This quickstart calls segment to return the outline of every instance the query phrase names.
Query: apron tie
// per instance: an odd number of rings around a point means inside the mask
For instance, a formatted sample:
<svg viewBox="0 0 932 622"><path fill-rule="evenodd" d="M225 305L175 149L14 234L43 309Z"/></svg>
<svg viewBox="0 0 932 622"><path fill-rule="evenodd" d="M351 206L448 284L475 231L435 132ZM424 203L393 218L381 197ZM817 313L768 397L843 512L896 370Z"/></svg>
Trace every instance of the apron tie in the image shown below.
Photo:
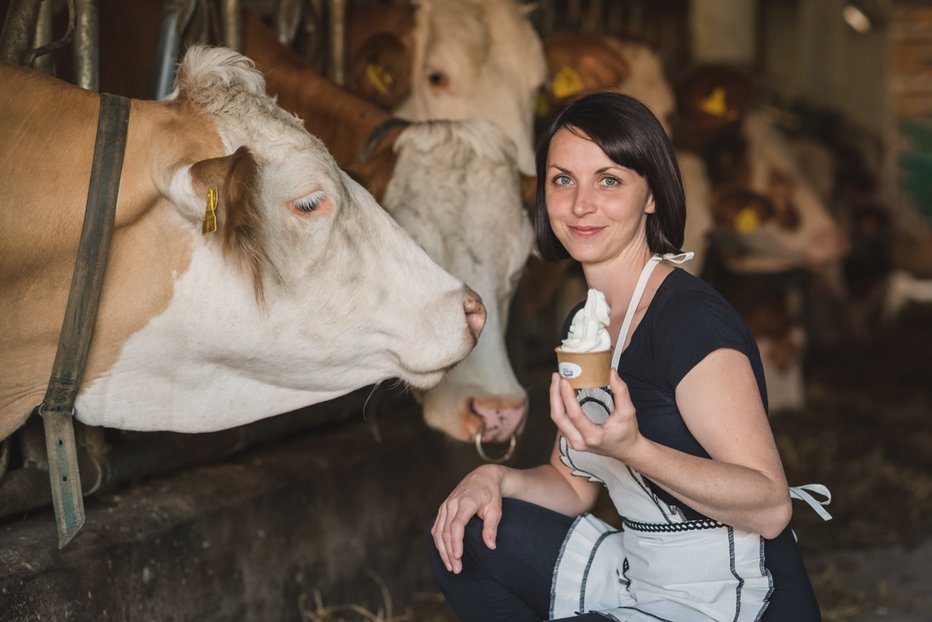
<svg viewBox="0 0 932 622"><path fill-rule="evenodd" d="M675 253L666 253L659 256L662 260L671 262L680 265L693 259L695 254L691 251L685 251L687 252Z"/></svg>
<svg viewBox="0 0 932 622"><path fill-rule="evenodd" d="M827 487L821 484L805 484L803 485L789 487L790 497L796 499L804 501L825 521L831 520L832 516L822 507L830 504L832 497L831 493ZM811 493L823 496L824 500L817 499Z"/></svg>

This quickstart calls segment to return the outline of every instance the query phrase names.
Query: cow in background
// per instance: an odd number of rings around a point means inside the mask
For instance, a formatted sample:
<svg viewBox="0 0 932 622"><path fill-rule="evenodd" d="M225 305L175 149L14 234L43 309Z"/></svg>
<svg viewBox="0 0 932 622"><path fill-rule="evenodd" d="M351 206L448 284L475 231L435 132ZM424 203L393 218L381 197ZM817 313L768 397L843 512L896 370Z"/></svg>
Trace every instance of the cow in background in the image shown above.
<svg viewBox="0 0 932 622"><path fill-rule="evenodd" d="M519 170L526 175L534 175L533 132L534 113L538 92L546 77L546 64L541 41L528 16L534 7L515 0L413 0L384 7L350 6L347 19L347 88L363 97L387 107L399 117L414 121L483 118L498 124L517 146Z"/></svg>
<svg viewBox="0 0 932 622"><path fill-rule="evenodd" d="M548 80L543 91L545 98L539 114L544 117L549 110L582 94L602 90L616 91L636 98L647 106L671 136L676 106L673 88L668 80L659 55L646 43L607 35L596 36L571 33L561 33L547 37L544 42L548 66ZM701 274L704 265L707 239L712 227L712 220L708 205L709 185L701 158L691 151L678 148L677 155L686 192L688 216L686 226L684 248L695 253L694 259L682 267L694 274Z"/></svg>
<svg viewBox="0 0 932 622"><path fill-rule="evenodd" d="M757 338L762 355L772 411L801 408L805 401L802 359L808 339L806 327L809 311L824 300L838 300L844 293L841 264L849 248L847 237L794 159L794 152L770 111L761 106L761 94L747 72L727 65L707 65L694 68L677 83L677 97L679 112L675 135L676 142L702 155L711 183L711 205L715 224L709 265L703 275L720 289L748 321Z"/></svg>
<svg viewBox="0 0 932 622"><path fill-rule="evenodd" d="M398 125L394 116L375 104L362 99L326 80L286 46L253 14L245 20L244 49L266 74L270 91L276 94L278 103L304 119L307 129L328 144L337 161L381 198L382 205L436 261L471 284L487 303L487 326L474 352L450 371L439 385L421 395L425 422L459 440L507 441L521 430L527 410L527 393L517 380L507 354L505 335L509 306L533 244L533 234L519 194L516 145L496 126L485 120L424 122Z"/></svg>
<svg viewBox="0 0 932 622"><path fill-rule="evenodd" d="M340 170L321 142L306 131L300 120L276 105L251 61L229 49L193 47L180 65L174 94L167 103L133 100L111 247L89 359L76 402L77 418L84 423L121 429L202 432L229 428L326 400L387 378L400 378L418 389L428 389L473 349L485 321L485 310L477 294L437 265L375 202L372 196ZM52 78L16 67L2 66L0 165L5 177L0 188L0 307L0 349L8 367L0 379L0 439L11 434L43 398L58 340L84 211L100 96ZM216 232L204 210L211 189L217 189Z"/></svg>

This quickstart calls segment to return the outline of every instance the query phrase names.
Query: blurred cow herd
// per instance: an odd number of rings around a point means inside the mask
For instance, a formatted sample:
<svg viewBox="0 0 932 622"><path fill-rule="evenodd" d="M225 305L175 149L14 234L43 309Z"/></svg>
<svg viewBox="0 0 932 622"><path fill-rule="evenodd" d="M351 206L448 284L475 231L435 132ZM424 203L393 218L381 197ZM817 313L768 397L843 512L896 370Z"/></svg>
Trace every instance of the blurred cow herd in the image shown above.
<svg viewBox="0 0 932 622"><path fill-rule="evenodd" d="M745 67L720 65L693 66L674 75L650 43L619 35L560 32L541 36L533 6L514 0L432 0L348 2L342 35L345 39L341 81L329 77L320 61L323 20L312 12L321 3L277 1L241 10L241 51L256 63L280 106L300 117L309 131L322 139L340 166L360 182L433 259L474 288L484 299L489 316L477 349L438 386L421 396L426 422L454 438L504 442L521 431L527 411L527 396L506 353L505 328L516 323L551 348L564 313L585 294L581 274L570 264L547 265L535 258L528 211L533 201L534 132L558 106L586 92L611 89L642 99L663 123L677 149L687 195L686 249L697 255L685 268L713 283L743 315L757 337L764 362L771 412L802 407L805 402L804 362L807 343L865 338L883 327L910 297L923 299L932 270L930 233L913 231L919 261L903 262L894 214L881 193L882 142L831 111L783 102ZM171 2L100 0L100 91L152 99L160 37L159 27ZM195 2L178 31L183 42L223 43L213 1Z"/></svg>

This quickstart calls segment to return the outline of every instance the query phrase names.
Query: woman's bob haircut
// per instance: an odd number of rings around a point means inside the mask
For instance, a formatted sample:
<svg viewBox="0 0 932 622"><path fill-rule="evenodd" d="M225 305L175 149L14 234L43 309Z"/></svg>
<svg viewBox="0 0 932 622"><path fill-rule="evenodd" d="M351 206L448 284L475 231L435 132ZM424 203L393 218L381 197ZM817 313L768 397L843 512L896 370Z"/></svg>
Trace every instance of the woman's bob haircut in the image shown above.
<svg viewBox="0 0 932 622"><path fill-rule="evenodd" d="M686 217L685 198L681 176L671 143L661 125L647 107L634 98L614 92L599 92L580 97L561 109L553 119L539 141L536 152L537 191L534 225L538 248L543 258L556 261L571 257L553 232L547 213L545 191L548 177L547 162L549 148L553 137L560 129L565 128L590 139L614 162L632 170L645 178L655 202L655 212L647 215L646 232L649 249L654 253L679 253L683 243Z"/></svg>

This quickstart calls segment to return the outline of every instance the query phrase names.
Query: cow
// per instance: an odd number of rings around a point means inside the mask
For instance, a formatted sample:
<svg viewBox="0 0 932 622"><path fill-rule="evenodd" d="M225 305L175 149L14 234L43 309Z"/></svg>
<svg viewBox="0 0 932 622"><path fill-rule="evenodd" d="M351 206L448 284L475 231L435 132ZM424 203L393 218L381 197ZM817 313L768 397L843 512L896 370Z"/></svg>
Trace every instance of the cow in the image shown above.
<svg viewBox="0 0 932 622"><path fill-rule="evenodd" d="M703 156L711 187L710 203L715 224L712 241L715 266L705 274L733 302L752 327L761 350L771 410L798 409L806 403L801 361L808 341L803 319L803 305L813 306L811 281L820 282L819 295L830 300L843 297L842 263L849 249L848 239L813 186L800 169L788 139L780 130L772 111L761 105L760 92L748 73L734 66L716 64L697 66L677 83L678 120L674 134L679 144Z"/></svg>
<svg viewBox="0 0 932 622"><path fill-rule="evenodd" d="M527 175L534 175L533 132L535 104L547 71L542 42L529 18L533 7L514 0L414 0L388 7L350 6L347 21L347 87L352 91L392 110L397 116L414 121L483 118L498 124L517 146L519 171Z"/></svg>
<svg viewBox="0 0 932 622"><path fill-rule="evenodd" d="M839 261L847 251L846 237L796 163L787 139L781 134L768 111L758 105L759 96L749 76L737 67L711 64L697 67L677 83L678 121L674 134L679 144L703 155L714 192L740 185L770 203L780 217L769 226L745 228L742 240L747 252L728 256L728 268L738 272L776 272L799 268L818 270Z"/></svg>
<svg viewBox="0 0 932 622"><path fill-rule="evenodd" d="M333 398L383 379L398 378L416 389L429 389L473 349L486 319L481 297L432 261L361 186L340 170L320 140L308 133L299 119L281 109L267 93L263 77L249 59L228 49L193 46L183 57L173 94L164 102L132 100L114 229L89 358L76 403L77 419L89 425L144 431L205 432L229 428ZM6 371L0 378L0 439L10 435L42 400L58 341L83 216L100 96L46 75L11 66L2 66L0 169L4 176L0 191L0 346ZM204 226L205 198L217 192L216 231Z"/></svg>
<svg viewBox="0 0 932 622"><path fill-rule="evenodd" d="M487 325L475 350L433 389L419 394L426 423L457 440L506 442L521 431L528 407L527 393L518 381L508 357L505 340L509 306L533 244L533 234L519 194L516 146L499 127L486 120L426 121L401 125L390 112L337 86L314 71L309 64L282 44L255 14L244 20L244 50L266 74L267 82L280 105L304 119L307 129L326 143L340 164L380 198L381 204L436 262L474 287L487 303Z"/></svg>

